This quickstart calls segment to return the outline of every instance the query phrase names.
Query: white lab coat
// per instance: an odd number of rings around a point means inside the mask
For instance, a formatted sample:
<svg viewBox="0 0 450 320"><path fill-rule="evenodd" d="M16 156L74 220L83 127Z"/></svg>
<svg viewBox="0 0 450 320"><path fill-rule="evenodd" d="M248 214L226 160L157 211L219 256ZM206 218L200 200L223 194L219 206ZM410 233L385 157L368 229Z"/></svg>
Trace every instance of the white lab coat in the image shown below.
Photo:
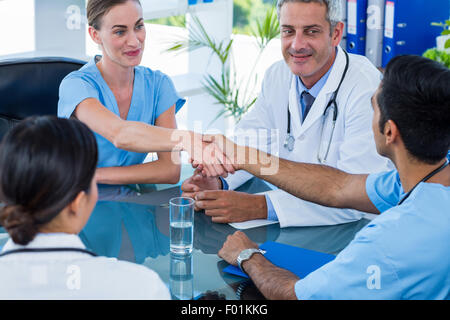
<svg viewBox="0 0 450 320"><path fill-rule="evenodd" d="M64 252L16 253L0 257L0 300L11 299L110 299L170 299L170 294L167 287L155 272L141 265L106 257L94 257L86 253L65 251ZM45 248L66 247L86 249L78 236L60 233L52 234L39 234L26 247L15 244L10 238L3 248L2 252L22 248Z"/></svg>
<svg viewBox="0 0 450 320"><path fill-rule="evenodd" d="M259 141L257 147L282 158L298 162L319 163L317 157L324 110L333 93L337 88L346 65L345 52L338 46L338 54L328 79L317 97L303 124L301 122L301 109L296 87L296 78L283 60L272 65L266 72L260 94L254 106L236 126L236 141L241 144L242 131L250 131L273 130L266 142ZM373 110L370 100L381 80L381 73L363 56L349 54L349 69L337 96L338 115L331 145L326 164L350 173L370 173L388 170L393 167L389 160L377 154L372 129ZM281 190L273 190L268 193L278 217L281 227L325 225L339 224L361 219L365 214L356 210L328 208L299 199ZM252 177L249 173L240 171L226 179L231 190L236 188ZM291 115L291 133L295 138L295 148L290 153L283 145L287 135L287 114L288 102ZM255 146L256 140L251 138L249 144ZM328 144L328 139L323 139L324 149ZM327 122L327 129L331 127Z"/></svg>

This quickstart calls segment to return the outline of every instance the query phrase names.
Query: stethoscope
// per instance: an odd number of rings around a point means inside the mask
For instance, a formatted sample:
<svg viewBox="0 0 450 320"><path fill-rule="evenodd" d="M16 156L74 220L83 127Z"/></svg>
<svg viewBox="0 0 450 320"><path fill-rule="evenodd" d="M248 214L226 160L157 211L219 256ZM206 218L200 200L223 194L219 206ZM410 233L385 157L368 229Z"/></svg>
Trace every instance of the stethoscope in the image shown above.
<svg viewBox="0 0 450 320"><path fill-rule="evenodd" d="M344 71L339 84L337 88L333 93L331 98L326 107L323 113L322 127L319 142L322 141L327 111L331 106L333 109L333 113L331 134L329 139L327 148L325 154L323 158L321 156L322 145L323 144L319 143L319 149L317 154L317 158L320 163L325 163L328 155L332 140L336 121L338 113L338 109L336 100L341 86L345 78L349 65L349 57L347 51L343 50L345 54L346 58L346 63ZM284 143L284 147L289 151L293 151L295 143L295 139L291 132L291 114L289 110L289 103L287 109L288 113L287 124L287 135Z"/></svg>
<svg viewBox="0 0 450 320"><path fill-rule="evenodd" d="M85 249L68 247L69 248L60 247L62 248L25 248L9 250L4 252L0 254L0 258L1 257L12 254L23 253L33 253L52 252L75 252L84 253L95 257L98 255L94 253Z"/></svg>
<svg viewBox="0 0 450 320"><path fill-rule="evenodd" d="M445 163L436 169L434 170L421 180L398 202L397 206L401 205L411 194L414 190L420 183L425 182L435 175L437 174L444 169L449 165L449 160L447 159Z"/></svg>

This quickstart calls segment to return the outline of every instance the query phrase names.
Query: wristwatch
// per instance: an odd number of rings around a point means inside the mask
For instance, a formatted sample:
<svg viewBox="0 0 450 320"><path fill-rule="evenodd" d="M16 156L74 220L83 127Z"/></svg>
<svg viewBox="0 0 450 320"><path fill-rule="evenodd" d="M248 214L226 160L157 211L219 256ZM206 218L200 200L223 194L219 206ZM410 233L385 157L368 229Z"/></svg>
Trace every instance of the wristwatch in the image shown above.
<svg viewBox="0 0 450 320"><path fill-rule="evenodd" d="M242 250L237 258L237 264L241 271L245 273L245 272L242 267L242 263L245 261L249 260L255 253L259 253L263 255L264 255L265 251L263 250L258 249L254 248L248 248L250 249L246 249Z"/></svg>

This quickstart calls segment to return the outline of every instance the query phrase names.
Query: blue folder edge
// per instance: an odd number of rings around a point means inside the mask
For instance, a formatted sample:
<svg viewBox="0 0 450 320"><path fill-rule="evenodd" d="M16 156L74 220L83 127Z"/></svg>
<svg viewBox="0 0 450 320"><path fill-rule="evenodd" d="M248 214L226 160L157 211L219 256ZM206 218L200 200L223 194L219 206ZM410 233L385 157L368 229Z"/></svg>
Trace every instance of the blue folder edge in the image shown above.
<svg viewBox="0 0 450 320"><path fill-rule="evenodd" d="M264 242L259 248L266 251L264 255L270 262L279 267L290 271L301 278L305 278L310 273L318 269L329 262L334 260L335 256L333 255L284 244L273 242ZM241 277L247 278L249 277L237 267L232 265L229 265L223 269L224 272Z"/></svg>

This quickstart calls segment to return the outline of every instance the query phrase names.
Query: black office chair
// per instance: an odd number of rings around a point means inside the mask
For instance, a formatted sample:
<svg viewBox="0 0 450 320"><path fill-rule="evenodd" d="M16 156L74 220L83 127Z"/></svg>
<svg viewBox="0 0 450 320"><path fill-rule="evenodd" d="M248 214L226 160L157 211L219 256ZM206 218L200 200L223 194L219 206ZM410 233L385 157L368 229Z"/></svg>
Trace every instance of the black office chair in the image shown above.
<svg viewBox="0 0 450 320"><path fill-rule="evenodd" d="M72 71L77 70L86 63L80 60L56 57L39 57L35 58L25 58L6 60L0 61L0 140L5 135L7 131L21 120L29 116L36 115L57 115L57 106L59 95L59 87L63 78Z"/></svg>

